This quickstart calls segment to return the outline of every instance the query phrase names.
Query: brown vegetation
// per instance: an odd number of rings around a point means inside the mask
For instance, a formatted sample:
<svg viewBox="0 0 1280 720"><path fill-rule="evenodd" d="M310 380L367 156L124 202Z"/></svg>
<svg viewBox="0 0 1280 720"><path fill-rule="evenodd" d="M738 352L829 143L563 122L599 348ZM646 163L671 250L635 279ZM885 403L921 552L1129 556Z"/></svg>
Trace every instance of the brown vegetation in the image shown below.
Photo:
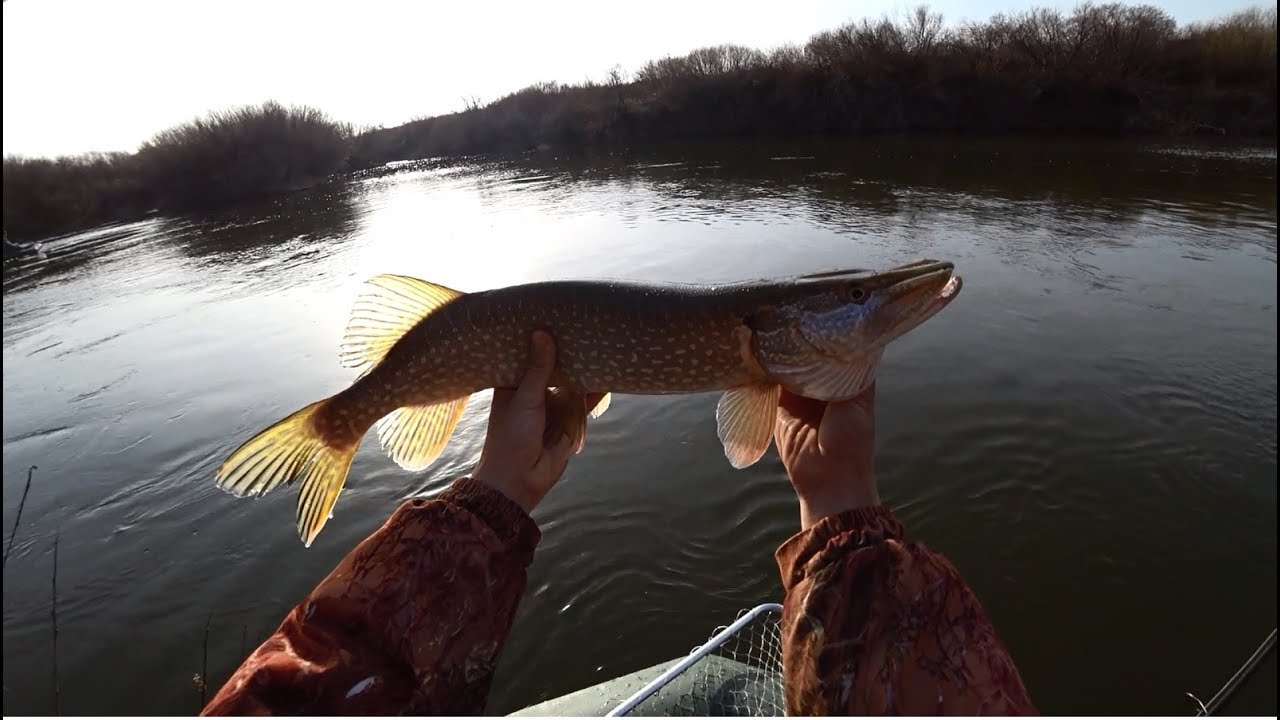
<svg viewBox="0 0 1280 720"><path fill-rule="evenodd" d="M352 140L351 126L333 121L317 110L304 107L288 108L270 101L262 105L215 113L158 133L135 153L92 154L54 159L5 157L3 168L3 220L6 233L14 239L40 237L109 222L136 219L155 209L167 212L215 208L303 186L345 168Z"/></svg>
<svg viewBox="0 0 1280 720"><path fill-rule="evenodd" d="M216 113L160 132L136 153L139 172L145 185L156 189L156 204L163 210L199 209L219 206L302 187L345 167L352 135L351 126L333 121L321 111L305 107L288 108L270 101L261 106Z"/></svg>
<svg viewBox="0 0 1280 720"><path fill-rule="evenodd" d="M571 86L550 83L531 86L485 106L359 136L353 159L364 166L400 159L533 148L543 145L613 144L627 146L652 141L708 137L934 131L1019 132L1073 132L1270 135L1276 132L1276 9L1251 9L1210 24L1179 28L1169 15L1155 6L1082 5L1069 15L1043 8L949 28L941 16L921 6L904 20L863 20L814 35L804 46L785 46L766 52L730 44L648 62L625 84L615 72L608 83Z"/></svg>
<svg viewBox="0 0 1280 720"><path fill-rule="evenodd" d="M109 153L52 159L38 158L6 157L3 164L3 221L6 238L29 239L113 221L120 221L139 217L151 207L150 193L144 187L133 156L125 153Z"/></svg>
<svg viewBox="0 0 1280 720"><path fill-rule="evenodd" d="M160 133L137 153L42 160L7 158L4 164L4 225L17 239L139 216L148 209L184 210L214 207L303 185L334 171L428 157L598 145L622 147L680 139L890 132L1068 132L1274 136L1276 132L1276 8L1253 8L1212 23L1180 27L1157 7L1085 3L1068 14L1043 8L953 27L922 6L903 20L863 20L813 35L804 46L784 46L768 52L729 44L647 62L629 81L619 67L611 70L604 82L536 84L485 105L472 99L464 111L357 134L314 110L273 104L213 115Z"/></svg>

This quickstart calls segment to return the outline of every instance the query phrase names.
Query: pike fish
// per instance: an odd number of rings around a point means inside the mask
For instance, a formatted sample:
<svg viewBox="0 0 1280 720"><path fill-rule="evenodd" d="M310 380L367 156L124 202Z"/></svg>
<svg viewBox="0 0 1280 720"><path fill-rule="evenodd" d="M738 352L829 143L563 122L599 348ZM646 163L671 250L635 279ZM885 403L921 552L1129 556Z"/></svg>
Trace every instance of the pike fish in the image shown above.
<svg viewBox="0 0 1280 720"><path fill-rule="evenodd" d="M466 293L404 275L378 275L357 300L339 353L343 364L362 373L347 389L305 407L246 441L218 469L217 485L238 496L255 496L300 480L295 520L303 542L309 546L329 519L356 450L368 430L376 425L383 450L405 470L423 470L438 458L455 429L470 395L483 389L519 385L533 331L547 330L556 342L553 406L580 408L578 413L560 412L563 431L580 445L586 428L586 393L667 394L724 391L716 411L717 433L732 467L744 468L758 461L769 448L781 389L823 401L851 399L872 383L886 345L934 315L954 299L962 286L951 262L920 260L880 272L858 269L825 272L780 280L718 285L657 285L602 281L548 281ZM609 394L590 413L596 417L608 408Z"/></svg>

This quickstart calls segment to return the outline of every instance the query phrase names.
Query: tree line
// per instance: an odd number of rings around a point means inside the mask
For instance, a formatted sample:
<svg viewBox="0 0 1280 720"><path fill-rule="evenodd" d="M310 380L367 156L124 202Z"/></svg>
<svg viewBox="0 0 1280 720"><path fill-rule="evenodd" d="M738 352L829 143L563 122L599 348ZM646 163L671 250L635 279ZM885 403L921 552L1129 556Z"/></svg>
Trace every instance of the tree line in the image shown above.
<svg viewBox="0 0 1280 720"><path fill-rule="evenodd" d="M336 173L418 158L596 146L631 148L670 140L917 132L1062 133L1276 136L1276 7L1247 9L1213 22L1181 26L1158 6L1085 3L1066 13L1044 7L950 27L925 6L900 18L864 19L813 35L806 43L764 50L724 44L647 62L631 75L616 67L598 82L536 84L485 104L473 99L459 112L359 132L313 108L266 104L213 113L159 133L134 153L99 153L57 158L5 157L3 168L3 223L8 237L25 240L150 214L210 209L302 187Z"/></svg>

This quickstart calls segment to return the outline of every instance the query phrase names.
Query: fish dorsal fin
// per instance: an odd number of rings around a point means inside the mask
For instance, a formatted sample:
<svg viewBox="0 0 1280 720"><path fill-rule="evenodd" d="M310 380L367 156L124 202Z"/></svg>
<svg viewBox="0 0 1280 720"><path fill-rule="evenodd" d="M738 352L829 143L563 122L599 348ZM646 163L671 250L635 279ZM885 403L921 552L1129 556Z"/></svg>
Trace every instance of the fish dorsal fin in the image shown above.
<svg viewBox="0 0 1280 720"><path fill-rule="evenodd" d="M781 389L780 385L752 385L726 391L718 404L716 414L718 435L723 444L725 453L734 468L740 469L750 466L759 460L767 450L772 439Z"/></svg>
<svg viewBox="0 0 1280 720"><path fill-rule="evenodd" d="M462 295L459 291L412 277L389 274L381 274L367 281L368 287L355 303L340 349L340 359L343 366L359 369L366 372L380 361L398 340L424 318L445 304Z"/></svg>
<svg viewBox="0 0 1280 720"><path fill-rule="evenodd" d="M425 469L438 458L458 424L469 397L465 396L460 398L435 404L403 407L380 420L376 425L382 448L403 470L418 471Z"/></svg>

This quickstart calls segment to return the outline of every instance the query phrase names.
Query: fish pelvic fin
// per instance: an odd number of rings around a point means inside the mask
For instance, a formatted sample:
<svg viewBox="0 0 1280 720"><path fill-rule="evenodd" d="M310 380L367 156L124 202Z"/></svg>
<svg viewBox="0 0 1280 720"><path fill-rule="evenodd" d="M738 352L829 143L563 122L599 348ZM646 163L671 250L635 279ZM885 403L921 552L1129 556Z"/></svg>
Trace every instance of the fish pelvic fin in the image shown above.
<svg viewBox="0 0 1280 720"><path fill-rule="evenodd" d="M382 448L403 469L414 471L424 470L438 458L455 430L470 396L463 397L435 404L402 407L380 420L376 424Z"/></svg>
<svg viewBox="0 0 1280 720"><path fill-rule="evenodd" d="M297 524L299 534L306 546L310 545L331 515L333 506L342 488L360 438L337 447L329 442L316 423L318 417L330 400L323 400L307 406L261 432L244 443L223 462L217 473L217 486L237 496L256 496L301 479L301 489L297 505Z"/></svg>
<svg viewBox="0 0 1280 720"><path fill-rule="evenodd" d="M604 414L609 408L611 404L612 397L612 393L605 393L596 404L594 408L590 412L588 416L589 418L594 419L598 418Z"/></svg>
<svg viewBox="0 0 1280 720"><path fill-rule="evenodd" d="M345 367L355 368L365 373L380 362L396 342L423 319L444 305L464 294L444 286L407 276L383 274L367 280L365 291L357 298L339 350L341 364Z"/></svg>
<svg viewBox="0 0 1280 720"><path fill-rule="evenodd" d="M543 439L544 446L553 447L563 436L568 437L575 454L580 453L584 446L587 433L587 421L598 417L608 408L611 398L611 393L589 394L570 387L554 387L550 391L547 403L547 416Z"/></svg>
<svg viewBox="0 0 1280 720"><path fill-rule="evenodd" d="M779 385L756 384L729 390L720 398L716 413L718 435L724 447L725 454L734 468L741 469L752 465L762 457L771 444L781 390Z"/></svg>
<svg viewBox="0 0 1280 720"><path fill-rule="evenodd" d="M550 390L546 408L547 419L544 429L543 444L548 447L554 446L562 436L568 437L575 454L580 453L585 443L588 409L585 405L585 396L576 390L565 387L557 387Z"/></svg>

